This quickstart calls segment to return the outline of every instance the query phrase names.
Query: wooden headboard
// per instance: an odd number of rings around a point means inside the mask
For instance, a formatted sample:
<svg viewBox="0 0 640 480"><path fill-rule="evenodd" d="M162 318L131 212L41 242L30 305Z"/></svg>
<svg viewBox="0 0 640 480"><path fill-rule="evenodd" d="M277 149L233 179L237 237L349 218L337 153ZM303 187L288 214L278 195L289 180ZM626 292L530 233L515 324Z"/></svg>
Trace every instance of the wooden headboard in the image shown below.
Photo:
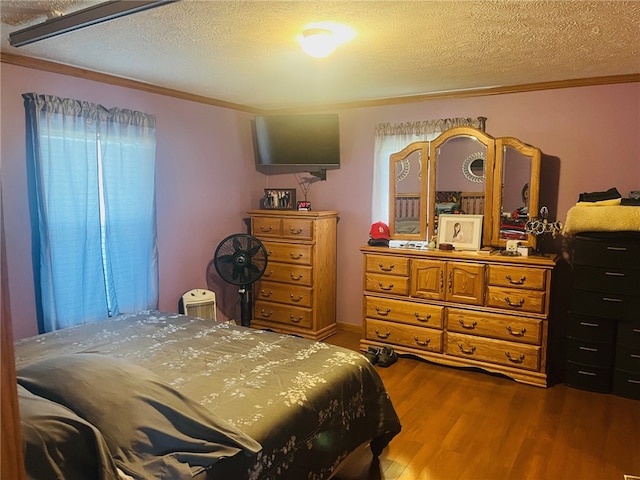
<svg viewBox="0 0 640 480"><path fill-rule="evenodd" d="M396 218L418 218L420 214L420 197L418 193L405 193L403 194L397 194L395 198L395 210ZM460 202L461 209L465 214L484 215L484 192L460 192L461 197Z"/></svg>

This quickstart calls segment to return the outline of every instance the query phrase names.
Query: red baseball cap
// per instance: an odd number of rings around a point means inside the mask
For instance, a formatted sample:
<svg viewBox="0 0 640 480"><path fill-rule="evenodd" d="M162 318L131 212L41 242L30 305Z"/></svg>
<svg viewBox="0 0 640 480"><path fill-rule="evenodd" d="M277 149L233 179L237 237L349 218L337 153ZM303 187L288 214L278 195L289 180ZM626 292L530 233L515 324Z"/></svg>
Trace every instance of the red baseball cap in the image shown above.
<svg viewBox="0 0 640 480"><path fill-rule="evenodd" d="M370 235L369 245L379 245L388 246L390 238L390 230L388 225L382 222L375 222L371 227L369 237Z"/></svg>

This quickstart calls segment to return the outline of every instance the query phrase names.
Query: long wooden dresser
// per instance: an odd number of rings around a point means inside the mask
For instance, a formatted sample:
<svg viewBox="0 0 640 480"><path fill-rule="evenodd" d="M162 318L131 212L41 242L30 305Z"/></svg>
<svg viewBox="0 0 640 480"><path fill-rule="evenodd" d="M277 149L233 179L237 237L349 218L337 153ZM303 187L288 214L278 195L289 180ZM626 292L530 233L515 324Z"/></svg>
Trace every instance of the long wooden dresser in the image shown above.
<svg viewBox="0 0 640 480"><path fill-rule="evenodd" d="M361 349L366 350L370 346L392 346L398 354L409 354L437 363L453 366L478 367L486 371L503 374L519 382L546 387L548 383L548 367L547 362L551 281L556 258L542 256L516 257L469 252L391 248L366 246L361 248L364 255L364 317Z"/></svg>
<svg viewBox="0 0 640 480"><path fill-rule="evenodd" d="M268 329L283 333L295 334L317 340L326 338L336 333L336 236L338 211L253 210L248 212L251 223L251 233L264 243L268 257L267 268L261 279L253 285L255 299L251 327Z"/></svg>

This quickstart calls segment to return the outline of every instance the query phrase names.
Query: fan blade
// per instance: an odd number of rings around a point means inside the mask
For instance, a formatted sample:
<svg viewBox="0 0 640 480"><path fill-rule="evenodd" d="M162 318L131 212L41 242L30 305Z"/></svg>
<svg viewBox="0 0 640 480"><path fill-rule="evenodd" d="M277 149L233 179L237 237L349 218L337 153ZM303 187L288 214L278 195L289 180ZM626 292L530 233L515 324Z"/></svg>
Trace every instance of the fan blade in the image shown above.
<svg viewBox="0 0 640 480"><path fill-rule="evenodd" d="M258 245L252 248L248 251L248 255L252 257L254 256L260 251L261 247L262 246Z"/></svg>
<svg viewBox="0 0 640 480"><path fill-rule="evenodd" d="M234 248L236 251L237 252L242 250L242 247L240 241L238 237L234 237L232 240L232 241Z"/></svg>
<svg viewBox="0 0 640 480"><path fill-rule="evenodd" d="M252 263L248 265L247 268L248 269L253 272L257 274L261 273L260 272L260 269L255 265Z"/></svg>
<svg viewBox="0 0 640 480"><path fill-rule="evenodd" d="M218 261L222 263L234 263L235 261L235 256L234 254L230 254L228 255L223 255L218 257Z"/></svg>

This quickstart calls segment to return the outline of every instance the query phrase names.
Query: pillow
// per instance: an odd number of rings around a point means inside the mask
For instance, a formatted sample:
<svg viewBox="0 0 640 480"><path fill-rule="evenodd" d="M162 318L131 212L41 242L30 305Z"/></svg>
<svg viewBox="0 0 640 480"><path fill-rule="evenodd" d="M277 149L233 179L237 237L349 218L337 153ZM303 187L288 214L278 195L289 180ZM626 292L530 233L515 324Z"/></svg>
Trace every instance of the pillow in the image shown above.
<svg viewBox="0 0 640 480"><path fill-rule="evenodd" d="M117 479L116 467L103 437L95 427L64 406L33 394L18 384L18 396L26 473L29 478L39 479L84 480L88 479L111 480Z"/></svg>
<svg viewBox="0 0 640 480"><path fill-rule="evenodd" d="M150 371L121 359L93 353L79 353L49 358L18 369L18 382L34 393L66 406L100 430L116 463L124 472L137 478L174 479L188 479L222 459L232 457L242 452L250 457L262 449L257 442L218 417L214 413L175 390Z"/></svg>

